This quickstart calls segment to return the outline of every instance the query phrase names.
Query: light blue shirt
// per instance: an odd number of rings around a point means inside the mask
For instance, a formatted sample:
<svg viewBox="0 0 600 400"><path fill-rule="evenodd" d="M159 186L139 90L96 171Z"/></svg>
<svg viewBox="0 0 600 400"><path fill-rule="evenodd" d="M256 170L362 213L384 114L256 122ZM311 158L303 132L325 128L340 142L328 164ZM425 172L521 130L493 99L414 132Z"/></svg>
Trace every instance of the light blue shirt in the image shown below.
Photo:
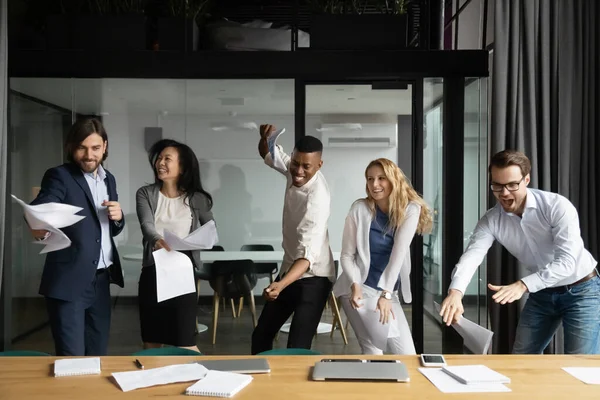
<svg viewBox="0 0 600 400"><path fill-rule="evenodd" d="M100 164L95 177L93 173L83 173L90 189L100 223L101 229L101 238L95 238L96 240L101 239L101 247L97 267L99 269L106 268L113 264L112 253L112 247L110 229L110 222L108 216L108 209L106 206L102 206L102 203L109 200L107 186L105 181L106 177L106 172Z"/></svg>
<svg viewBox="0 0 600 400"><path fill-rule="evenodd" d="M526 267L529 274L521 279L531 293L550 287L567 285L578 281L593 271L597 263L593 257L585 248L580 233L578 213L571 202L560 194L533 189L527 189L526 203L522 217L505 211L499 204L492 208L479 220L468 246L454 270L450 289L456 289L464 293L470 280L495 240L501 244Z"/></svg>

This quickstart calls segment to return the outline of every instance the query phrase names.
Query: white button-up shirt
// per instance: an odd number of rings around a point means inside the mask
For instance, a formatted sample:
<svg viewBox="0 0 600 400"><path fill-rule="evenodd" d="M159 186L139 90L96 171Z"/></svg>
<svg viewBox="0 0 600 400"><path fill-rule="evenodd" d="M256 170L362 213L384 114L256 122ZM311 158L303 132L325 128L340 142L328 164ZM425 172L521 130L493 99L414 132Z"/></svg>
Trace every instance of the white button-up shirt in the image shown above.
<svg viewBox="0 0 600 400"><path fill-rule="evenodd" d="M265 158L265 164L283 174L287 178L282 224L284 258L279 273L282 277L289 269L295 261L302 258L308 260L310 264L308 271L303 274L302 278L315 276L326 277L333 281L334 277L334 262L329 243L328 228L328 220L330 213L330 193L324 175L319 171L306 183L302 187L297 187L292 184L292 177L288 170L291 158L282 149L280 145L275 147L285 165L285 169L275 167L269 153Z"/></svg>
<svg viewBox="0 0 600 400"><path fill-rule="evenodd" d="M522 279L531 294L545 288L572 284L591 273L598 263L585 248L580 233L578 213L570 201L559 194L533 189L527 189L526 203L522 217L505 212L499 203L489 210L479 221L474 231L467 248L453 271L450 289L456 289L464 293L470 280L495 240L502 244L531 273Z"/></svg>
<svg viewBox="0 0 600 400"><path fill-rule="evenodd" d="M113 255L110 228L110 221L108 215L108 208L102 205L103 202L109 200L107 184L105 180L107 175L102 165L99 165L95 177L93 173L83 173L90 190L101 227L101 247L97 265L97 269L107 268L113 264Z"/></svg>

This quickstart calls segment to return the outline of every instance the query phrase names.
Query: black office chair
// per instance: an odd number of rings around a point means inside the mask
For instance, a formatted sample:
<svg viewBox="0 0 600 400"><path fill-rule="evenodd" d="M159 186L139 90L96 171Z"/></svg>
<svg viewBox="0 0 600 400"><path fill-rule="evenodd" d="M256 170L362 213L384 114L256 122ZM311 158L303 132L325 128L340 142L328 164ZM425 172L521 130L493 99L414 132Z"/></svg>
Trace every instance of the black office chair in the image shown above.
<svg viewBox="0 0 600 400"><path fill-rule="evenodd" d="M238 298L249 297L250 306L254 328L257 322L253 290L257 282L257 276L255 270L255 266L252 260L229 260L227 261L216 261L213 263L212 276L209 282L214 291L213 304L213 334L212 343L216 344L216 335L218 318L219 298L228 298L232 300Z"/></svg>
<svg viewBox="0 0 600 400"><path fill-rule="evenodd" d="M201 265L194 267L194 273L196 282L197 296L197 301L199 301L200 293L200 281L202 280L209 281L212 276L212 263L206 263L202 262ZM219 245L215 245L212 249L201 250L204 251L224 251L223 247ZM198 316L196 319L196 326L198 329Z"/></svg>
<svg viewBox="0 0 600 400"><path fill-rule="evenodd" d="M255 267L256 273L259 277L264 276L268 276L271 284L273 282L273 276L277 274L278 270L278 263L255 263ZM246 244L241 247L241 251L274 251L274 246L267 244Z"/></svg>

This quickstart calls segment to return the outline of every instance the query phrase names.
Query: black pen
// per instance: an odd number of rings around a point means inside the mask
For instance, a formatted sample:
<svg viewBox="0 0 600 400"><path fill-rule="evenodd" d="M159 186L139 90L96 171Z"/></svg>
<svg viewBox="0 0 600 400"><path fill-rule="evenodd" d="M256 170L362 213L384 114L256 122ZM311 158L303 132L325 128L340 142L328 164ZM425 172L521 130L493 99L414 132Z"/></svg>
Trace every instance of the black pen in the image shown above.
<svg viewBox="0 0 600 400"><path fill-rule="evenodd" d="M137 359L135 361L136 366L140 369L144 369L144 367L142 363Z"/></svg>

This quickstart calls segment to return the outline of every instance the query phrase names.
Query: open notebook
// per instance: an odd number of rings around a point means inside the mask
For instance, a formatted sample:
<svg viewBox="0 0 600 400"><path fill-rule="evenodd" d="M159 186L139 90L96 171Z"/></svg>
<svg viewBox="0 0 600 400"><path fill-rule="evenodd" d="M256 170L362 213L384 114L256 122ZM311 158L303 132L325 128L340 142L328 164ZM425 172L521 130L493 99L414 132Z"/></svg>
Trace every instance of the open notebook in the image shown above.
<svg viewBox="0 0 600 400"><path fill-rule="evenodd" d="M213 370L209 370L204 378L200 380L193 385L187 388L185 394L190 395L207 396L214 397L232 397L246 386L252 381L253 377L249 375L240 374L231 372Z"/></svg>
<svg viewBox="0 0 600 400"><path fill-rule="evenodd" d="M475 384L498 383L502 384L511 382L510 378L503 375L484 365L466 365L462 366L446 366L442 367L442 371L451 376L458 381L466 385Z"/></svg>
<svg viewBox="0 0 600 400"><path fill-rule="evenodd" d="M76 358L56 360L54 364L54 373L55 377L66 376L100 374L101 370L100 357L88 357L86 358Z"/></svg>

